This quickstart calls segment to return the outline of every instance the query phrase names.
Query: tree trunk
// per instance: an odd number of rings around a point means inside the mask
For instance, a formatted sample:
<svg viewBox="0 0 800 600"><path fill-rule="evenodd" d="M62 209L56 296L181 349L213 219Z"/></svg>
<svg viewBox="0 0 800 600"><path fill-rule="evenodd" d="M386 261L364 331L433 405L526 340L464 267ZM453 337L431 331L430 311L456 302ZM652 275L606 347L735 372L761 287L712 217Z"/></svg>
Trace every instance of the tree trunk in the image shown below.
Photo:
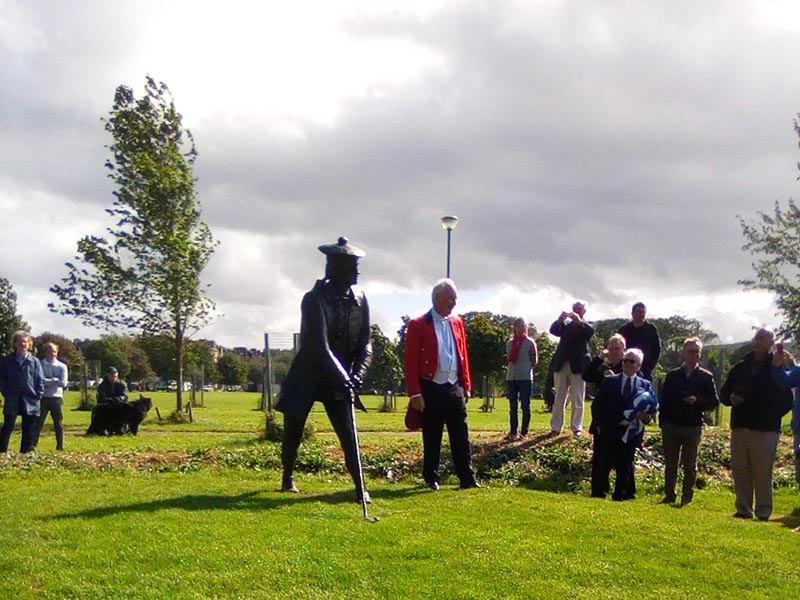
<svg viewBox="0 0 800 600"><path fill-rule="evenodd" d="M182 413L183 405L183 332L178 327L176 330L175 343L177 378L177 405L176 409L178 414Z"/></svg>

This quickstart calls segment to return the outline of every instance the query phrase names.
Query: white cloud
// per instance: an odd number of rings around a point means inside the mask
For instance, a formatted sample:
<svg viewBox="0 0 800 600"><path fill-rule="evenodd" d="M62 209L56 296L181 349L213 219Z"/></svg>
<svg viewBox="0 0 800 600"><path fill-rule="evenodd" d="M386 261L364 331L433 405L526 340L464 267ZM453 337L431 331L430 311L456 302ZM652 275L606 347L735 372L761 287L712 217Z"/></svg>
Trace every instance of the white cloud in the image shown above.
<svg viewBox="0 0 800 600"><path fill-rule="evenodd" d="M109 111L115 87L123 83L139 90L146 72L168 83L201 152L195 167L204 217L221 243L205 275L223 317L200 333L229 345L260 346L264 330L297 330L301 296L323 272L323 258L315 248L344 234L367 251L361 275L376 321L392 336L404 316L428 309L430 285L444 273L445 238L438 219L453 212L462 219L453 236L453 273L460 287L459 308L523 315L543 330L575 296L589 300L592 319L628 315L633 300L644 299L654 317L678 313L699 318L725 340L744 339L755 325L776 323L769 295L742 293L735 281L750 275L737 215L747 218L794 194L798 143L791 124L798 110L795 56L800 55L800 15L795 2L671 2L657 3L511 2L191 2L157 1L64 3L0 1L0 136L0 271L20 293L20 310L34 328L73 331L74 323L47 313L48 288L62 276L81 235L104 232L112 189L103 168L110 140L99 119Z"/></svg>

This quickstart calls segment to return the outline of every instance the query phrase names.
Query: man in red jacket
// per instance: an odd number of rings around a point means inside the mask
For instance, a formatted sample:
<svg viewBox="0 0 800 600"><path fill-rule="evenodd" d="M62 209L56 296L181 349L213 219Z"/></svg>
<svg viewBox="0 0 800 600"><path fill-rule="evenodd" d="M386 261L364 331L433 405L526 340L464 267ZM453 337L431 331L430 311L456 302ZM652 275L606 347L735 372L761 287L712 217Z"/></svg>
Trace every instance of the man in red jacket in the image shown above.
<svg viewBox="0 0 800 600"><path fill-rule="evenodd" d="M451 313L457 302L457 288L451 279L441 279L434 287L432 293L433 308L425 314L409 322L406 335L405 362L407 389L413 409L421 411L424 449L423 478L430 489L437 491L440 485L439 466L443 428L446 423L455 469L462 489L479 487L472 468L466 405L471 391L471 379L465 329L461 318Z"/></svg>

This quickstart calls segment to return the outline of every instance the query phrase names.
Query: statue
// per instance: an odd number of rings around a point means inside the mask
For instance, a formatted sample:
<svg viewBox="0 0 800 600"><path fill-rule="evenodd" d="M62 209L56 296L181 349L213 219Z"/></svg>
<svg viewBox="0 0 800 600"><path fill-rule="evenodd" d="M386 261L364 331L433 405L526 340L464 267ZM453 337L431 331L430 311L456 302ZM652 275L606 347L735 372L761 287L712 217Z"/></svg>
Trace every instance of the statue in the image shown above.
<svg viewBox="0 0 800 600"><path fill-rule="evenodd" d="M300 348L291 365L276 403L276 409L284 414L284 434L282 448L282 491L297 493L293 475L304 426L314 401L322 402L340 442L347 468L355 483L357 500L365 504L371 501L363 483L355 428L354 407L366 411L356 392L360 387L371 358L369 309L365 295L352 289L358 279L358 260L365 256L365 252L349 243L346 237L340 237L336 244L321 245L318 249L327 256L325 275L303 298L301 308Z"/></svg>

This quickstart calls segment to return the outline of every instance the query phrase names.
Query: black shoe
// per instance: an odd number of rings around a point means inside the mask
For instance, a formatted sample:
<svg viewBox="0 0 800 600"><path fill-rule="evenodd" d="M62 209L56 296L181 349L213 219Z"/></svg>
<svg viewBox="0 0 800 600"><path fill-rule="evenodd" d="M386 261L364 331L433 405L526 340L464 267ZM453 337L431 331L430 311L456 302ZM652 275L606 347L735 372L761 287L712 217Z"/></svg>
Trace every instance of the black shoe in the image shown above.
<svg viewBox="0 0 800 600"><path fill-rule="evenodd" d="M660 503L663 504L674 504L676 501L676 497L667 496L662 499Z"/></svg>
<svg viewBox="0 0 800 600"><path fill-rule="evenodd" d="M438 482L434 481L435 482L430 482L426 483L427 486L430 490L434 491L438 491L440 490L440 486Z"/></svg>
<svg viewBox="0 0 800 600"><path fill-rule="evenodd" d="M461 490L465 489L480 488L482 487L477 481L473 480L472 481L463 483L461 483L460 488Z"/></svg>

